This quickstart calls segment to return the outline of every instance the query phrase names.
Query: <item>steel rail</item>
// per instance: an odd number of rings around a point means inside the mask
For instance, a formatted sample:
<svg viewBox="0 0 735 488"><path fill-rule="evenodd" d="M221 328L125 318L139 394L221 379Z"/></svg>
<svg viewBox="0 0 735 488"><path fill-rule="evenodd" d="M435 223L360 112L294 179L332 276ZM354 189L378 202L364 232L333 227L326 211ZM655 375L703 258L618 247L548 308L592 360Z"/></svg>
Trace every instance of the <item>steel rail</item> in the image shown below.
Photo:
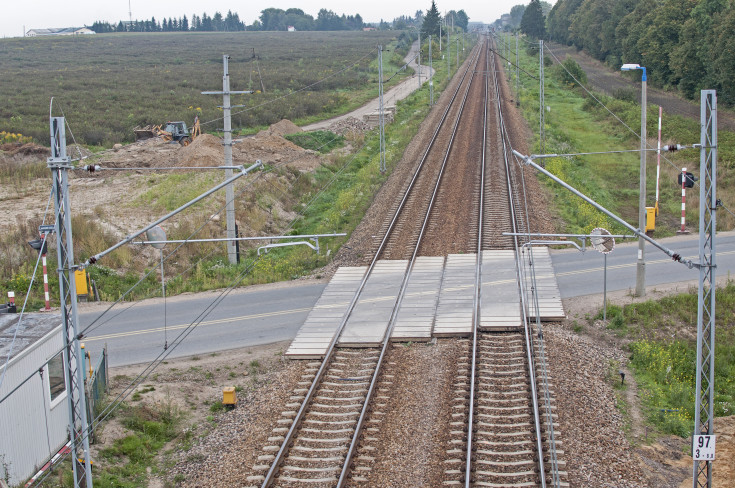
<svg viewBox="0 0 735 488"><path fill-rule="evenodd" d="M267 488L271 486L293 442L294 436L303 421L306 411L326 371L329 364L333 358L338 340L352 313L365 285L386 245L401 212L423 168L427 158L447 117L450 110L453 106L460 89L469 70L468 68L464 73L449 101L445 110L414 174L380 244L347 309L328 347L321 365L317 372L313 381L281 445L261 486Z"/></svg>
<svg viewBox="0 0 735 488"><path fill-rule="evenodd" d="M516 269L519 287L521 291L521 306L524 328L529 377L531 389L536 440L536 448L538 452L538 465L541 487L546 488L546 475L544 466L542 436L536 382L534 352L529 330L528 318L526 314L526 309L524 289L522 285L522 272L518 236L513 236L514 248L516 256ZM503 147L503 157L506 170L506 180L508 188L508 198L511 217L512 232L517 233L517 226L511 178L510 174L511 168L509 164L509 150L506 144L506 139L502 135L506 132L496 70L494 73L498 121ZM525 222L527 228L529 223Z"/></svg>
<svg viewBox="0 0 735 488"><path fill-rule="evenodd" d="M368 412L371 398L376 386L385 355L390 344L390 338L394 328L400 306L405 295L407 285L417 257L421 242L427 227L431 213L433 209L445 169L454 145L454 141L476 72L475 68L479 62L480 48L473 57L477 58L472 61L472 75L466 86L465 90L448 145L422 224L419 235L402 281L401 286L392 310L388 327L383 339L383 343L377 365L372 378L353 436L336 488L342 488L347 481L351 460L357 447L364 422Z"/></svg>
<svg viewBox="0 0 735 488"><path fill-rule="evenodd" d="M484 214L485 170L487 147L487 126L489 103L488 91L489 87L489 56L485 58L485 72L483 76L485 84L483 107L483 130L481 158L480 191L476 257L475 288L473 301L472 340L472 346L470 374L470 389L468 425L466 451L465 482L465 487L470 488L471 480L474 412L477 359L477 348L480 312L480 296L483 234ZM486 40L487 46L489 51L489 40Z"/></svg>

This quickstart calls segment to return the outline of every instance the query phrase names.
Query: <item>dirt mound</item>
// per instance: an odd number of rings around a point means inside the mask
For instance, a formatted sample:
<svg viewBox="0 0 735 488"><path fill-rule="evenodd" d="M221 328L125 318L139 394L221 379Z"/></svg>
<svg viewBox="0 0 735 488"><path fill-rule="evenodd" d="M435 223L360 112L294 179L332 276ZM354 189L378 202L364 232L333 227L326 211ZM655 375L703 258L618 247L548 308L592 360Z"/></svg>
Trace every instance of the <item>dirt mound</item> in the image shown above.
<svg viewBox="0 0 735 488"><path fill-rule="evenodd" d="M320 159L317 153L302 148L278 135L272 134L267 131L264 131L255 136L244 139L234 146L235 161L247 165L259 159L265 164L285 164L303 170L315 169L320 163Z"/></svg>
<svg viewBox="0 0 735 488"><path fill-rule="evenodd" d="M178 152L178 165L199 167L208 166L219 166L224 164L224 149L222 140L218 137L211 134L203 134L193 140L189 146L181 147Z"/></svg>
<svg viewBox="0 0 735 488"><path fill-rule="evenodd" d="M28 156L37 155L46 157L50 156L50 149L46 147L33 143L8 143L0 145L0 150L8 153L11 155L21 155Z"/></svg>
<svg viewBox="0 0 735 488"><path fill-rule="evenodd" d="M270 126L267 130L261 131L258 135L266 134L270 135L274 135L283 136L289 134L293 134L301 132L303 130L289 120L283 119L277 123Z"/></svg>

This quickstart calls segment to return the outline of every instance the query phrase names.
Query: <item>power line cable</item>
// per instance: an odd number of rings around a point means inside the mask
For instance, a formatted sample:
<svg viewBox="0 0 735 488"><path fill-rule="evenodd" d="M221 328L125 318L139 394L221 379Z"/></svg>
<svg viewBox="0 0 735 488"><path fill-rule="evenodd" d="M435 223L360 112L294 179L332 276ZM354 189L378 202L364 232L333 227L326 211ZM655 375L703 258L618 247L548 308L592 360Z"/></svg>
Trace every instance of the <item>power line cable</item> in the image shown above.
<svg viewBox="0 0 735 488"><path fill-rule="evenodd" d="M547 47L546 49L552 56L582 89L619 122L640 140L641 139L641 135L635 131L613 112L598 98L579 81L566 67L559 59L553 51ZM672 167L678 172L680 169L668 158L662 154L662 158ZM723 204L720 208L723 208L735 218L735 214L728 207ZM646 140L645 143L648 148L652 148L648 143ZM696 181L695 185L699 185Z"/></svg>
<svg viewBox="0 0 735 488"><path fill-rule="evenodd" d="M26 294L17 324L16 325L9 351L3 368L2 375L0 375L0 387L2 386L13 351L16 341L18 333L22 324L29 297L31 292L42 255L41 251L46 245L48 233L44 235L31 278ZM45 224L46 219L53 195L53 188L49 197L42 221L42 224ZM55 221L59 220L57 212Z"/></svg>
<svg viewBox="0 0 735 488"><path fill-rule="evenodd" d="M313 83L305 86L297 90L261 103L252 107L246 108L240 111L232 112L230 116L241 114L292 96L307 90L331 78L347 71L360 63L375 52L378 48L375 48L352 64ZM199 125L208 125L221 120L224 120L224 116L201 123Z"/></svg>

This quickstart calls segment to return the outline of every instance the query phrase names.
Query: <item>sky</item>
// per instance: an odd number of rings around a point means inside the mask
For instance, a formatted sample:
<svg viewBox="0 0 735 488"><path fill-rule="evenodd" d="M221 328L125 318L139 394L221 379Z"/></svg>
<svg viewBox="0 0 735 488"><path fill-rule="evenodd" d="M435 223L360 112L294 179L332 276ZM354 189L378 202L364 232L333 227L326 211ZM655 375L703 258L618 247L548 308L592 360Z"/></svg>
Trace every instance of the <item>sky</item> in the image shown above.
<svg viewBox="0 0 735 488"><path fill-rule="evenodd" d="M402 15L414 15L417 10L427 11L431 5L431 0L375 0L364 2L337 0L266 0L262 2L240 2L216 0L203 1L183 0L172 1L114 0L26 0L19 2L7 2L0 17L0 37L20 37L25 30L36 28L81 27L99 20L114 23L128 19L129 3L133 19L145 20L154 17L159 21L164 18L200 15L204 12L211 16L218 10L224 15L229 10L239 14L241 20L249 25L260 16L260 11L270 7L285 9L296 7L315 17L322 7L339 14L353 15L359 13L365 22L389 21ZM470 20L491 23L505 13L509 13L512 6L518 4L527 4L530 0L472 0L463 5L459 1L435 0L440 12L463 9L468 15Z"/></svg>

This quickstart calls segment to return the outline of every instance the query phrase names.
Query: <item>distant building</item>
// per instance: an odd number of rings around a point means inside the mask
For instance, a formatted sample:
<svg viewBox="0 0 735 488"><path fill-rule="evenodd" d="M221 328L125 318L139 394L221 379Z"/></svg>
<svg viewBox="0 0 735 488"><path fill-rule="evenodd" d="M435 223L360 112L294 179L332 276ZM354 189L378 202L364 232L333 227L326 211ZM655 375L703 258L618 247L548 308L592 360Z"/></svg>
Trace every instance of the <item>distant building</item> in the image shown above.
<svg viewBox="0 0 735 488"><path fill-rule="evenodd" d="M22 324L18 327L19 314L0 314L0 357L3 361L10 356L3 382L0 386L0 398L10 395L0 406L0 479L9 481L10 486L15 486L32 476L41 466L69 440L67 390L65 379L65 359L61 351L63 346L61 319L59 314L24 313Z"/></svg>
<svg viewBox="0 0 735 488"><path fill-rule="evenodd" d="M84 35L95 34L94 31L86 27L73 27L69 28L60 28L38 29L31 29L26 32L26 37L54 36L59 35Z"/></svg>
<svg viewBox="0 0 735 488"><path fill-rule="evenodd" d="M371 26L369 27L363 27L363 31L376 31L376 28Z"/></svg>
<svg viewBox="0 0 735 488"><path fill-rule="evenodd" d="M296 30L297 29L293 26L288 26L287 29L288 32L295 32Z"/></svg>

